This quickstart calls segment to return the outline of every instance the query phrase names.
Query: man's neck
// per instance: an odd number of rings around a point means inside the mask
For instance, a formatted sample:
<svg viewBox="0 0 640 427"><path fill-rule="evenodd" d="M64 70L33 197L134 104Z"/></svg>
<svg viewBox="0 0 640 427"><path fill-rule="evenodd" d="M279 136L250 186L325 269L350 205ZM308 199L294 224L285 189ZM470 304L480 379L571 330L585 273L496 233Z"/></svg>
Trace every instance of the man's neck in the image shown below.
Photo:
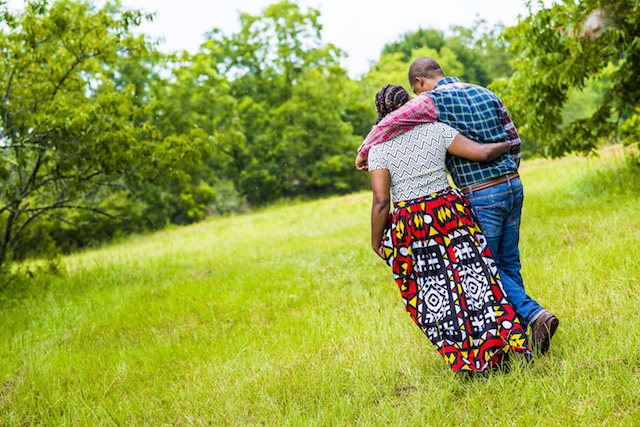
<svg viewBox="0 0 640 427"><path fill-rule="evenodd" d="M447 77L443 75L438 77L437 77L432 80L434 82L431 90L433 90L437 87L440 82L446 78L448 78Z"/></svg>

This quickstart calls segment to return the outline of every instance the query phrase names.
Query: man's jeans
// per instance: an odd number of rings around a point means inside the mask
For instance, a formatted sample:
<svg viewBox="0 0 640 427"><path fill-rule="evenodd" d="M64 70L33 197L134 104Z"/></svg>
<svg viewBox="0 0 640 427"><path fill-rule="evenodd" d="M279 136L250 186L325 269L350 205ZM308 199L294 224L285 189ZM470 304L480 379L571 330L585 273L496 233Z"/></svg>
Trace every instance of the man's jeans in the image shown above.
<svg viewBox="0 0 640 427"><path fill-rule="evenodd" d="M515 178L503 183L476 192L470 191L466 196L478 220L483 233L487 239L490 250L498 266L498 271L508 298L514 307L522 322L525 329L528 323L532 323L545 310L538 303L526 294L521 273L521 264L518 246L519 242L519 232L524 194L520 178Z"/></svg>

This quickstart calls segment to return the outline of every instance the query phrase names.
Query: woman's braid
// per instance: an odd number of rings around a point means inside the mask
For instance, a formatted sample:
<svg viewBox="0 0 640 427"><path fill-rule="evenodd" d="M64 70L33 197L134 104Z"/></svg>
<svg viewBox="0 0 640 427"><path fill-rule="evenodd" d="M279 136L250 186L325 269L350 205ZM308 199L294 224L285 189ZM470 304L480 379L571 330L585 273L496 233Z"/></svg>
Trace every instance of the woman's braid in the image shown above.
<svg viewBox="0 0 640 427"><path fill-rule="evenodd" d="M408 102L410 98L408 92L401 86L397 85L387 84L375 94L375 102L378 118L376 124L380 122L384 116Z"/></svg>

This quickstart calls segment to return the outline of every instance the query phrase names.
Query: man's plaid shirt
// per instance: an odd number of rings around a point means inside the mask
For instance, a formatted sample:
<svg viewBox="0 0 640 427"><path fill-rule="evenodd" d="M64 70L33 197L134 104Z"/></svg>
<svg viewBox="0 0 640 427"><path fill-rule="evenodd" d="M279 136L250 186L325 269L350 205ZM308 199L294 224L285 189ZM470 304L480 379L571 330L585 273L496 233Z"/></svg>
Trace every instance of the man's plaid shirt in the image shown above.
<svg viewBox="0 0 640 427"><path fill-rule="evenodd" d="M439 121L446 123L457 129L464 135L481 143L508 141L511 146L510 155L504 155L490 163L480 163L447 154L447 168L451 174L455 184L461 189L477 183L516 172L520 161L521 143L518 133L503 104L493 92L483 87L460 82L459 78L449 77L440 80L432 92L424 92L401 107L385 116L379 124L374 126L358 150L361 155L366 157L371 146L391 139L406 132L421 123Z"/></svg>

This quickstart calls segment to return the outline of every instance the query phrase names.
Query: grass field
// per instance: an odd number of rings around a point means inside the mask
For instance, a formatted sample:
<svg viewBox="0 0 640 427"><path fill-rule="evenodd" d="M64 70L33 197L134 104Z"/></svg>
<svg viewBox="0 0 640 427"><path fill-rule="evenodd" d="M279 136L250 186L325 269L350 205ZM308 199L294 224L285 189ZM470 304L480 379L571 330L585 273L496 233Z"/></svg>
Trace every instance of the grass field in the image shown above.
<svg viewBox="0 0 640 427"><path fill-rule="evenodd" d="M463 425L640 425L640 198L639 169L628 166L618 148L611 148L600 157L527 162L521 169L525 192L521 248L525 281L529 293L562 321L547 357L538 357L533 365L515 364L509 372L498 372L468 381L453 374L406 313L388 267L369 248L369 193L279 206L246 215L213 219L191 226L131 238L104 248L62 258L63 276L40 274L18 296L9 288L0 301L0 425Z"/></svg>

